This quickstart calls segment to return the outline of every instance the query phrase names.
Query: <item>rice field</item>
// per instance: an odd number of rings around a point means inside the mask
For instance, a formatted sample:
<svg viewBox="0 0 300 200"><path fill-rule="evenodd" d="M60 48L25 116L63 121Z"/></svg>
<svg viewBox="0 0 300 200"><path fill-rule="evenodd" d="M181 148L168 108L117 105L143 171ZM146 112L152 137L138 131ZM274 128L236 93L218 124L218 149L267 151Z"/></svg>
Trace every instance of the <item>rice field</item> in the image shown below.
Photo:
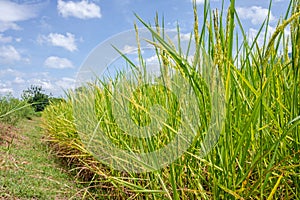
<svg viewBox="0 0 300 200"><path fill-rule="evenodd" d="M300 193L300 91L300 4L298 0L292 0L285 15L279 22L275 32L269 38L268 33L269 18L266 19L256 37L250 40L237 14L233 0L227 10L211 10L206 1L204 8L204 19L201 23L198 19L196 3L194 6L194 28L191 33L190 43L197 46L191 62L186 52L182 52L177 46L170 41L164 33L164 24L156 17L155 24L151 26L137 15L139 21L152 35L154 40L148 42L155 47L161 68L161 75L154 85L139 85L140 81L144 81L149 78L143 67L143 59L140 53L141 70L125 56L124 57L135 73L133 77L127 77L121 70L110 82L100 78L75 90L69 92L67 100L53 103L45 109L42 116L43 128L52 149L82 181L89 184L89 190L94 194L94 198L107 199L299 199ZM170 151L160 154L164 158L160 160L151 153L168 146L174 140L178 141ZM115 115L126 112L135 125L131 125L129 121ZM131 135L136 126L146 128L139 132L145 135ZM210 57L209 65L203 65L204 56ZM207 82L206 77L217 77L217 81ZM264 44L260 45L258 41L259 36L264 38ZM146 158L134 156L143 154L151 155ZM138 29L135 25L137 41L139 44ZM178 87L183 81L189 83L183 87ZM213 137L207 137L210 133L218 131ZM177 26L178 38L180 38L180 27ZM150 135L156 128L159 134Z"/></svg>

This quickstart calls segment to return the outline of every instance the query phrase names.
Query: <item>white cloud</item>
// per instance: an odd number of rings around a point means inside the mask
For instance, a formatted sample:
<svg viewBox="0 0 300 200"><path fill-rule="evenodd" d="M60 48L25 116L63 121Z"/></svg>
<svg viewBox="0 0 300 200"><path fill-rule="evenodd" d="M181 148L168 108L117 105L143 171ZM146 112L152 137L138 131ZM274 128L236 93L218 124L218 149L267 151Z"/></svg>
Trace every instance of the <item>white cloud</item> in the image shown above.
<svg viewBox="0 0 300 200"><path fill-rule="evenodd" d="M43 35L38 37L38 42L41 43L46 42L54 46L62 47L72 52L78 49L77 48L75 41L75 37L74 35L70 33L66 33L66 35L55 33L51 33L47 36L45 36Z"/></svg>
<svg viewBox="0 0 300 200"><path fill-rule="evenodd" d="M64 96L64 90L74 89L76 81L76 79L69 77L63 77L59 78L51 76L48 72L30 72L26 73L9 68L5 69L0 69L0 95L4 95L10 93L16 97L21 97L22 91L31 85L35 85L40 86L44 89L47 94L52 94L55 96Z"/></svg>
<svg viewBox="0 0 300 200"><path fill-rule="evenodd" d="M13 89L11 88L4 88L0 87L0 94L5 95L6 94L13 93Z"/></svg>
<svg viewBox="0 0 300 200"><path fill-rule="evenodd" d="M8 64L13 63L17 61L20 61L21 60L21 56L20 54L13 46L9 45L5 45L0 47L0 62L2 63L4 63Z"/></svg>
<svg viewBox="0 0 300 200"><path fill-rule="evenodd" d="M190 34L192 33L181 33L180 36L180 40L183 41L188 41L192 38L191 37L193 38L193 35Z"/></svg>
<svg viewBox="0 0 300 200"><path fill-rule="evenodd" d="M251 44L252 42L253 44L253 42L256 37L258 33L258 30L253 28L249 28L248 33L248 38ZM262 46L264 41L264 36L263 38L262 32L260 36L258 36L257 41L258 45L261 46Z"/></svg>
<svg viewBox="0 0 300 200"><path fill-rule="evenodd" d="M157 56L158 55L154 55L152 56L151 56L145 59L147 68L147 73L158 76L160 75L160 70L161 72L160 68L159 59Z"/></svg>
<svg viewBox="0 0 300 200"><path fill-rule="evenodd" d="M53 90L55 88L51 82L51 81L45 78L35 78L31 79L27 82L30 82L31 85L35 85L40 86L44 89L47 90Z"/></svg>
<svg viewBox="0 0 300 200"><path fill-rule="evenodd" d="M193 39L193 33L191 36L191 33L180 33L180 38L181 42L190 41L188 40ZM172 39L173 43L175 40L177 43L178 39L178 35L176 34ZM176 31L178 30L173 30Z"/></svg>
<svg viewBox="0 0 300 200"><path fill-rule="evenodd" d="M133 53L137 51L137 47L135 46L125 45L121 51L123 54Z"/></svg>
<svg viewBox="0 0 300 200"><path fill-rule="evenodd" d="M196 0L196 4L198 5L206 3L205 2L205 0ZM190 1L193 2L193 0Z"/></svg>
<svg viewBox="0 0 300 200"><path fill-rule="evenodd" d="M17 42L21 42L22 40L22 38L15 38L16 43Z"/></svg>
<svg viewBox="0 0 300 200"><path fill-rule="evenodd" d="M39 20L40 26L41 28L45 30L51 30L52 26L50 25L48 21L50 18L51 17L44 16Z"/></svg>
<svg viewBox="0 0 300 200"><path fill-rule="evenodd" d="M13 83L17 84L21 84L25 83L25 80L23 78L19 77L15 77L15 80L14 78Z"/></svg>
<svg viewBox="0 0 300 200"><path fill-rule="evenodd" d="M28 82L29 85L37 85L42 86L42 88L46 90L47 93L50 93L54 95L55 96L62 95L64 94L64 90L72 89L76 88L75 87L76 80L72 78L64 77L63 77L59 79L53 79L48 77L40 78L35 77L35 78L30 79Z"/></svg>
<svg viewBox="0 0 300 200"><path fill-rule="evenodd" d="M11 29L12 30L21 30L21 29L16 23L10 22L6 22L0 21L0 32L4 32Z"/></svg>
<svg viewBox="0 0 300 200"><path fill-rule="evenodd" d="M14 92L12 86L11 88L11 84L7 84L6 82L2 82L0 79L0 96L3 95L4 95L11 93L12 94Z"/></svg>
<svg viewBox="0 0 300 200"><path fill-rule="evenodd" d="M0 21L9 22L13 22L26 20L32 18L36 16L36 9L32 9L35 8L31 6L26 4L19 4L9 1L0 1L0 13L1 13L0 17Z"/></svg>
<svg viewBox="0 0 300 200"><path fill-rule="evenodd" d="M89 3L89 1L85 0L79 1L81 2L67 1L67 2L60 0L58 0L58 4L57 7L59 14L63 16L64 17L75 17L81 19L97 18L101 18L101 11L99 6L94 3Z"/></svg>
<svg viewBox="0 0 300 200"><path fill-rule="evenodd" d="M205 2L205 0L196 0L196 4L199 5L206 3ZM219 0L207 0L207 2L213 2L211 1L215 2L219 2ZM190 1L193 3L193 0Z"/></svg>
<svg viewBox="0 0 300 200"><path fill-rule="evenodd" d="M252 21L250 22L254 25L262 24L268 15L268 9L260 7L261 6L252 6L250 7L239 7L237 8L237 12L240 18L243 19L247 19ZM275 19L275 18L271 12L270 14L270 21L274 21Z"/></svg>
<svg viewBox="0 0 300 200"><path fill-rule="evenodd" d="M148 58L145 59L147 60L145 60L147 64L153 64L151 65L155 64L159 64L159 61L157 55L154 55Z"/></svg>
<svg viewBox="0 0 300 200"><path fill-rule="evenodd" d="M0 14L1 12L0 19L0 32L4 32L4 31L12 29L13 30L18 30L22 29L14 22L24 21L30 19L31 19L37 16L39 11L47 2L48 1L30 1L30 3L22 2L23 1L18 1L12 2L14 1L1 0L0 3Z"/></svg>
<svg viewBox="0 0 300 200"><path fill-rule="evenodd" d="M55 82L55 85L60 88L66 90L70 89L74 89L75 87L76 80L72 78L64 77L63 78Z"/></svg>
<svg viewBox="0 0 300 200"><path fill-rule="evenodd" d="M7 37L2 34L0 34L0 43L10 43L11 42L13 38L11 36L7 36Z"/></svg>
<svg viewBox="0 0 300 200"><path fill-rule="evenodd" d="M62 58L54 56L51 56L49 57L45 60L44 65L45 66L49 68L59 69L72 68L74 67L71 61L65 58Z"/></svg>
<svg viewBox="0 0 300 200"><path fill-rule="evenodd" d="M23 73L19 71L9 68L1 70L0 71L0 78L1 78L0 80L4 78L4 77L13 76L23 76Z"/></svg>

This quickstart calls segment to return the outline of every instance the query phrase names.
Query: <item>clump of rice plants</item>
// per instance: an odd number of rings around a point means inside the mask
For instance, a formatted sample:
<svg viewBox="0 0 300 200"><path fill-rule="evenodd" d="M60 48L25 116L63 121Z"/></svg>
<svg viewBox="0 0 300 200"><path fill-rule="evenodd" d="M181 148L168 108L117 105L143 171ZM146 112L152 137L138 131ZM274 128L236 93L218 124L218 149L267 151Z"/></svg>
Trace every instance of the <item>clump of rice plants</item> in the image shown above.
<svg viewBox="0 0 300 200"><path fill-rule="evenodd" d="M0 122L1 122L9 124L14 125L22 119L26 118L30 119L33 115L34 117L34 111L30 105L25 102L11 96L11 95L8 95L4 96L0 96Z"/></svg>
<svg viewBox="0 0 300 200"><path fill-rule="evenodd" d="M259 47L257 40L261 31L250 43L235 10L235 1L231 1L225 26L223 22L224 11L211 11L206 1L204 8L204 24L199 28L196 3L194 5L195 17L193 35L193 39L198 49L203 49L212 58L214 71L221 73L221 81L224 85L225 119L218 142L206 156L199 155L202 149L201 142L204 138L200 135L207 130L207 121L212 119L210 96L206 92L199 55L196 50L192 64L188 63L185 55L177 49L161 34L158 22L152 27L137 16L140 21L152 34L154 41L150 43L155 46L162 63L174 71L175 75L171 76L162 67L163 81L167 82L179 76L190 82L198 100L199 110L194 109L201 117L194 130L195 139L186 152L181 155L173 162L160 169L138 173L128 170L126 163L119 160L112 161L123 163L125 170L117 170L103 160L98 160L93 154L95 149L85 142L84 130L98 130L98 126L116 147L133 152L150 152L167 144L176 134L181 121L180 105L175 97L170 94L168 89L160 87L143 87L133 93L132 97L127 99L129 112L136 124L146 127L155 116L155 112L148 111L150 107L158 103L163 105L163 111L171 116L166 123L156 125L163 127L161 134L156 138L135 138L129 135L125 128L118 126L118 122L113 114L113 93L122 78L122 73L111 82L100 81L84 86L80 91L70 92L68 100L48 106L43 113L44 129L59 156L66 159L71 168L90 181L90 188L94 188L102 198L173 199L298 199L300 192L300 136L299 132L300 112L299 93L300 73L299 69L300 29L300 8L298 0L292 0L283 20L278 22L278 27L270 39L265 32L265 43ZM105 144L98 134L94 139L100 147ZM140 80L138 75L137 81L130 83L125 89L129 90ZM89 113L85 114L88 109L96 110L94 117L90 117ZM290 26L290 43L284 30ZM73 112L80 113L84 120L77 120ZM242 34L242 40L233 34L237 31ZM261 29L268 27L269 17ZM289 43L292 45L291 52L287 51Z"/></svg>

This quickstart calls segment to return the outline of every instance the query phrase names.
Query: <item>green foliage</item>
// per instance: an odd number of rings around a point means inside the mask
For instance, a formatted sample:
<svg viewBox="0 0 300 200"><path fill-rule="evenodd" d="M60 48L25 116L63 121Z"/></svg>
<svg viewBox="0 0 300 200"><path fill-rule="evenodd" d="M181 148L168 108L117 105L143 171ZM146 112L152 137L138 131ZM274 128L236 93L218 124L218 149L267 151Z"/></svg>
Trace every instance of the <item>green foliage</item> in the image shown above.
<svg viewBox="0 0 300 200"><path fill-rule="evenodd" d="M22 95L22 99L26 101L30 104L31 104L34 109L35 109L35 112L39 112L44 110L47 105L49 105L49 95L45 94L44 89L43 91L42 86L39 86L31 85L31 87L26 90L24 90Z"/></svg>
<svg viewBox="0 0 300 200"><path fill-rule="evenodd" d="M0 97L0 121L3 122L13 125L17 124L16 123L22 119L26 118L29 119L34 115L34 109L26 102L13 97L14 96L8 95L6 96L4 96Z"/></svg>

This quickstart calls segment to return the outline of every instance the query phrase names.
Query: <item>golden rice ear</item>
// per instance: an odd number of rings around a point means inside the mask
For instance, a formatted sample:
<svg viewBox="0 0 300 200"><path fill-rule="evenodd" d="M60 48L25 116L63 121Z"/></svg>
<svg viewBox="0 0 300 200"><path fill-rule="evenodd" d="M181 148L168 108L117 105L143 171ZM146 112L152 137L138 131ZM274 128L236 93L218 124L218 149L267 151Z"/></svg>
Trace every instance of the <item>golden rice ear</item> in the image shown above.
<svg viewBox="0 0 300 200"><path fill-rule="evenodd" d="M213 20L214 26L215 40L215 44L214 49L215 53L213 54L213 58L214 66L218 68L219 72L221 75L221 77L225 77L223 75L223 67L225 54L222 48L220 32L219 25L219 14L217 8L214 12L213 10Z"/></svg>
<svg viewBox="0 0 300 200"><path fill-rule="evenodd" d="M300 41L299 37L300 35L299 24L300 10L299 12L297 8L290 18L284 21L279 25L276 28L275 32L272 34L271 38L268 43L262 64L262 66L266 66L266 65L271 55L273 49L274 51L274 44L277 38L284 30L288 25L291 25L292 29L291 28L292 40L292 44L296 45L295 46L295 50L294 48L293 51L299 52L299 47L300 47L299 41ZM295 54L294 62L298 60L299 57L299 53L297 54ZM297 24L295 27L295 23ZM299 6L296 7L299 8Z"/></svg>
<svg viewBox="0 0 300 200"><path fill-rule="evenodd" d="M196 0L193 0L193 4L194 20L194 31L195 43L198 44L199 44L200 40L199 42L199 26L197 9Z"/></svg>

